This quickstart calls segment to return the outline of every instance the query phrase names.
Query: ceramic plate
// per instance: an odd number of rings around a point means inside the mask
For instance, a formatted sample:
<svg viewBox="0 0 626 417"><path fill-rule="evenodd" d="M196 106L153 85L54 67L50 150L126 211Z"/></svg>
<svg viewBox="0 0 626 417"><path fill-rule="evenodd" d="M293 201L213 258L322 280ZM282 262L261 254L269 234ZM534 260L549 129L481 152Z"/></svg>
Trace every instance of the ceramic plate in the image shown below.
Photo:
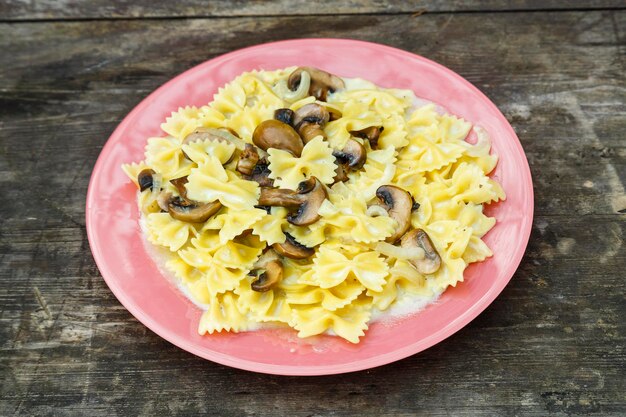
<svg viewBox="0 0 626 417"><path fill-rule="evenodd" d="M174 78L151 94L129 113L113 133L101 152L93 171L87 196L86 221L91 250L104 279L117 298L137 319L166 340L200 357L229 366L259 372L289 375L323 375L361 370L389 363L417 353L441 341L465 326L488 306L511 279L525 251L531 228L533 212L533 191L530 171L522 147L511 126L492 102L469 82L447 68L417 55L382 45L351 40L329 39L304 39L265 44L228 53L199 65ZM136 203L136 188L120 169L122 163L141 160L147 137L161 136L160 123L180 106L208 104L219 87L243 72L255 69L272 70L295 65L319 67L340 76L365 78L381 86L410 89L418 96L442 105L451 112L485 128L493 140L493 151L501 158L492 176L501 183L507 195L507 201L489 206L485 212L497 218L497 225L483 238L495 255L484 262L470 266L465 273L465 281L446 291L439 300L422 311L389 324L373 323L358 345L330 336L319 336L312 339L298 339L293 329L266 330L236 334L228 333L201 336L196 332L201 311L164 277L146 252L142 240Z"/></svg>

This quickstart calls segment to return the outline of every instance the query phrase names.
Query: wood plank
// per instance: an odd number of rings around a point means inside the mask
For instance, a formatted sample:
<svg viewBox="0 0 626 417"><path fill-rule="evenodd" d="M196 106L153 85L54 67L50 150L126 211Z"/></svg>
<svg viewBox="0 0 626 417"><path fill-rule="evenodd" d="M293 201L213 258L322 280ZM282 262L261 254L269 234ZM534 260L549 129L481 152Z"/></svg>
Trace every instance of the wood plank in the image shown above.
<svg viewBox="0 0 626 417"><path fill-rule="evenodd" d="M97 0L87 1L65 0L40 0L35 2L24 0L8 0L0 3L0 18L5 21L65 19L88 19L204 17L285 16L306 15L405 14L472 12L481 11L578 10L590 9L594 10L624 8L623 0L599 0L592 2L577 0L560 1L552 0L516 0L512 1L494 0L473 0L469 1L455 0L443 2L434 0L406 1L400 0L379 1L375 0L343 0L332 2L313 2L305 0L253 1L239 0L234 1L222 0L208 2L200 0L187 0L174 2L143 0L137 0L132 2Z"/></svg>
<svg viewBox="0 0 626 417"><path fill-rule="evenodd" d="M587 415L618 416L626 414L624 332L625 208L626 148L625 11L526 13L458 14L364 16L357 20L348 16L304 17L173 20L0 24L0 214L0 415L108 416L112 415L205 414L225 416L326 415L402 416ZM104 283L90 255L84 227L84 199L91 169L106 139L125 114L150 91L183 70L213 56L252 44L288 37L295 32L302 36L347 37L384 42L431 58L460 73L481 88L501 108L520 136L535 178L536 219L526 257L508 287L488 309L460 332L425 352L387 366L353 374L314 378L289 378L248 373L204 361L169 344L141 325L121 306Z"/></svg>

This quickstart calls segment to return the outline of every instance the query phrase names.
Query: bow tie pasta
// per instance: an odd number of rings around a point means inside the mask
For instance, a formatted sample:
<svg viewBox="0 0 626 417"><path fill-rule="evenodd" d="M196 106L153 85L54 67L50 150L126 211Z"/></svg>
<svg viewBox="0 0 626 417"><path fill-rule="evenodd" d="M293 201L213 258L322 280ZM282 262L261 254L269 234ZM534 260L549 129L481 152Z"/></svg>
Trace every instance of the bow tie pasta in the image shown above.
<svg viewBox="0 0 626 417"><path fill-rule="evenodd" d="M495 225L495 219L484 215L483 206L506 198L501 186L488 176L498 163L486 131L431 104L419 106L412 91L382 88L362 79L345 79L313 67L294 67L273 71L252 71L239 76L216 92L212 101L203 107L181 107L161 124L162 137L147 138L144 160L121 167L139 189L138 204L147 241L167 254L164 263L186 295L204 310L198 326L199 333L252 331L264 323L292 327L301 338L327 333L357 344L373 318L415 311L435 299L447 288L462 282L466 265L484 260L493 254L481 238ZM478 139L473 145L465 139L473 133Z"/></svg>

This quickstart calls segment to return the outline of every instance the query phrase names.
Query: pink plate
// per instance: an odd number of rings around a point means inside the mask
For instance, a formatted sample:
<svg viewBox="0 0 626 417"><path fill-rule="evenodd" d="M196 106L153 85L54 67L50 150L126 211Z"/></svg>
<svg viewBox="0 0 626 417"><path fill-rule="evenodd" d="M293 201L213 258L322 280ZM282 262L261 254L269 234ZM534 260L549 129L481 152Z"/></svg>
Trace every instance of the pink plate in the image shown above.
<svg viewBox="0 0 626 417"><path fill-rule="evenodd" d="M455 333L482 312L504 288L518 267L528 242L533 216L533 191L530 171L522 147L511 126L492 102L469 82L450 70L425 58L383 45L351 40L331 39L304 39L265 44L232 52L203 63L174 78L148 96L122 121L103 148L93 171L87 196L86 223L92 252L103 277L117 298L137 319L166 340L198 356L229 366L259 372L288 375L324 375L361 370L389 363L422 351ZM420 312L390 324L374 323L357 345L329 336L298 340L293 330L266 330L236 334L229 333L200 336L196 331L201 311L189 301L159 271L143 247L136 205L136 189L119 167L123 163L141 160L147 137L162 135L159 124L180 106L193 105L199 106L210 102L217 89L241 73L255 69L273 70L293 65L319 67L341 76L365 78L385 87L412 89L418 96L443 105L451 112L485 128L492 137L494 152L499 155L500 161L493 175L502 185L507 195L507 201L488 207L487 212L498 219L497 225L483 238L494 253L494 257L466 269L465 282L446 291L439 301Z"/></svg>

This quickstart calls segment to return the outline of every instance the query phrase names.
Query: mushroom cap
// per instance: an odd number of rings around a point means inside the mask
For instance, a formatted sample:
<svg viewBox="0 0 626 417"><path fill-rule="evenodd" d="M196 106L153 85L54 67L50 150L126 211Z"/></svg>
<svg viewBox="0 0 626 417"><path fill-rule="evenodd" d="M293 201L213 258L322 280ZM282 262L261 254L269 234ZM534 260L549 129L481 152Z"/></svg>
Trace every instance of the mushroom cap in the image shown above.
<svg viewBox="0 0 626 417"><path fill-rule="evenodd" d="M285 242L281 243L274 243L272 246L275 251L280 255L294 259L305 259L310 257L315 254L315 250L303 245L296 241L294 237L285 232L286 238Z"/></svg>
<svg viewBox="0 0 626 417"><path fill-rule="evenodd" d="M370 142L370 146L372 149L376 149L378 145L378 140L380 135L385 128L382 126L372 126L365 128L357 131L357 130L350 131L350 134L354 136L359 138L366 139Z"/></svg>
<svg viewBox="0 0 626 417"><path fill-rule="evenodd" d="M274 111L274 119L275 119L289 125L293 125L294 111L288 108L281 108Z"/></svg>
<svg viewBox="0 0 626 417"><path fill-rule="evenodd" d="M221 209L222 205L219 201L201 204L187 200L175 197L172 197L168 203L168 212L172 218L185 222L198 223L204 222L217 213Z"/></svg>
<svg viewBox="0 0 626 417"><path fill-rule="evenodd" d="M151 189L153 185L153 175L157 173L150 168L146 168L140 172L137 177L139 188L141 192L149 188Z"/></svg>
<svg viewBox="0 0 626 417"><path fill-rule="evenodd" d="M310 123L319 125L324 126L328 122L330 118L330 114L328 110L323 106L316 103L310 103L303 106L296 111L295 111L293 119L293 125L297 128L303 123Z"/></svg>
<svg viewBox="0 0 626 417"><path fill-rule="evenodd" d="M257 126L253 133L252 139L254 144L260 148L266 151L270 148L282 149L289 152L298 157L300 156L304 145L301 138L297 132L289 125L272 119L264 121Z"/></svg>
<svg viewBox="0 0 626 417"><path fill-rule="evenodd" d="M367 152L364 146L360 143L354 139L350 138L346 143L344 147L341 151L337 151L333 152L333 156L334 156L341 162L351 169L358 169L362 168L366 161L367 157Z"/></svg>
<svg viewBox="0 0 626 417"><path fill-rule="evenodd" d="M240 155L239 159L237 162L236 170L244 175L251 175L256 165L259 160L259 155L255 147L250 144L246 144L244 149Z"/></svg>
<svg viewBox="0 0 626 417"><path fill-rule="evenodd" d="M265 292L270 290L272 286L276 284L282 280L283 276L283 266L280 260L276 259L269 262L265 266L265 271L259 275L257 279L251 283L251 290L258 292Z"/></svg>
<svg viewBox="0 0 626 417"><path fill-rule="evenodd" d="M315 96L318 100L325 101L328 92L332 93L338 90L345 88L345 82L339 77L319 69L312 67L298 67L289 77L287 83L289 89L293 91L297 89L301 79L301 74L305 71L309 73L311 80L309 90L309 94Z"/></svg>
<svg viewBox="0 0 626 417"><path fill-rule="evenodd" d="M310 189L307 191L299 194L304 197L301 205L299 206L297 211L287 216L287 221L292 224L300 226L304 226L309 225L315 222L320 218L319 209L323 202L328 196L325 186L315 177L311 177L309 180L301 182L298 188L300 189L303 185ZM314 180L315 184L312 188L310 185L312 180Z"/></svg>
<svg viewBox="0 0 626 417"><path fill-rule="evenodd" d="M414 229L403 236L401 240L401 247L406 248L421 248L424 252L424 257L422 258L417 257L414 259L410 259L409 262L415 267L417 271L424 275L435 273L441 267L441 259L427 233L421 229Z"/></svg>
<svg viewBox="0 0 626 417"><path fill-rule="evenodd" d="M386 209L390 217L397 222L397 226L395 232L385 240L392 244L405 234L410 226L410 220L413 203L411 195L406 191L396 186L390 185L384 185L377 188L376 195L381 202L382 207Z"/></svg>

